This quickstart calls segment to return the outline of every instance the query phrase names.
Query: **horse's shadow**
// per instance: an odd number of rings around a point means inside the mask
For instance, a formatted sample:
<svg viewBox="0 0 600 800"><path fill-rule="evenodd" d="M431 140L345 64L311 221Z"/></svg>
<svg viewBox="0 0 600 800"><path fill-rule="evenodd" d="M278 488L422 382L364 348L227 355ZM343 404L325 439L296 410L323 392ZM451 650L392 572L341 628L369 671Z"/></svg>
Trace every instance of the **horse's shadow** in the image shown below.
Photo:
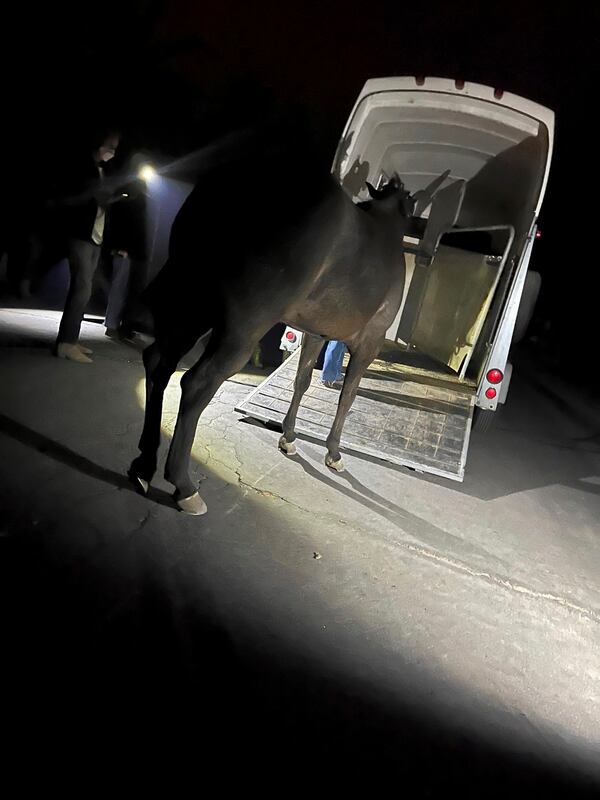
<svg viewBox="0 0 600 800"><path fill-rule="evenodd" d="M410 512L366 486L347 470L330 476L315 467L307 457L298 451L295 455L280 455L299 465L308 477L340 493L349 499L360 504L389 522L395 527L409 533L421 543L436 548L453 544L464 553L466 549L471 553L489 558L489 553L472 542L468 542ZM274 431L281 430L275 425L267 425L245 417L242 421L249 425L250 429L264 427ZM299 441L319 445L323 445L319 441L303 434Z"/></svg>
<svg viewBox="0 0 600 800"><path fill-rule="evenodd" d="M0 433L6 435L31 449L41 453L66 466L90 477L113 486L118 489L135 493L139 493L126 475L107 468L95 463L88 458L58 442L0 413ZM165 491L151 486L148 493L147 498L155 503L171 508L175 508L173 498Z"/></svg>

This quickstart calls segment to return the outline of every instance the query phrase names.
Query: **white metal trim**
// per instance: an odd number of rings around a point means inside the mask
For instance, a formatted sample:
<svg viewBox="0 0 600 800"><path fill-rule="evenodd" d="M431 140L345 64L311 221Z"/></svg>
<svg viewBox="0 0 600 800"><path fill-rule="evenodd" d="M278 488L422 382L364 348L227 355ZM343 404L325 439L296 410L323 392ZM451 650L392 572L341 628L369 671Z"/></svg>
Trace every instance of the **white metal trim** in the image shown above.
<svg viewBox="0 0 600 800"><path fill-rule="evenodd" d="M352 109L343 131L342 140L346 138L359 106L366 97L379 93L390 92L407 92L440 93L450 95L472 97L500 107L517 111L543 124L548 132L548 150L544 175L535 209L535 217L539 215L547 186L553 150L554 140L555 114L551 109L528 99L505 91L500 97L496 97L494 88L477 83L465 82L462 88L458 88L455 81L450 79L431 77L418 84L415 76L404 77L394 77L374 78L366 81ZM335 159L331 171L335 171Z"/></svg>
<svg viewBox="0 0 600 800"><path fill-rule="evenodd" d="M496 410L499 401L499 392L493 400L485 398L485 391L491 387L498 390L498 386L490 384L486 377L488 370L495 367L505 373L513 334L526 277L529 262L537 228L534 224L528 237L525 249L512 284L498 327L497 333L484 368L483 375L477 391L476 406L489 410Z"/></svg>

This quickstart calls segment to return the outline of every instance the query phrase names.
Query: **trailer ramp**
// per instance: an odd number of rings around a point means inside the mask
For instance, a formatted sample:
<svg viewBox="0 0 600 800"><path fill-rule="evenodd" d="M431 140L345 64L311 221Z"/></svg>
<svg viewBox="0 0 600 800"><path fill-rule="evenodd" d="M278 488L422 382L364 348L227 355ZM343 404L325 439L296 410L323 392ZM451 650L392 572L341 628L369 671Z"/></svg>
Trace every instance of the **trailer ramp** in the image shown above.
<svg viewBox="0 0 600 800"><path fill-rule="evenodd" d="M341 440L341 449L348 452L364 454L389 462L458 481L463 480L474 406L474 392L471 387L446 381L425 380L399 365L378 359L373 362L361 381L357 396L347 418ZM298 349L235 408L236 412L269 424L281 425L292 397L300 350ZM323 387L319 381L319 372L315 370L309 387L298 410L296 433L325 443L337 409L339 391Z"/></svg>

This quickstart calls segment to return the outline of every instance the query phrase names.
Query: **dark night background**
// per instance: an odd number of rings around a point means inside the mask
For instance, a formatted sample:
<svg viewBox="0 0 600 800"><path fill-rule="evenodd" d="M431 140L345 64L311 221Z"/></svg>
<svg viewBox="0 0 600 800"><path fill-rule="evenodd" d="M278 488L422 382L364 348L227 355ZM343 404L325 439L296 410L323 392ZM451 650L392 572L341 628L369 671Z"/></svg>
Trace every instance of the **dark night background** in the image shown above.
<svg viewBox="0 0 600 800"><path fill-rule="evenodd" d="M597 379L596 328L599 283L595 217L600 176L595 118L598 95L599 7L577 2L555 4L455 2L300 2L164 0L142 0L109 4L47 5L42 9L12 7L2 23L2 172L6 184L25 192L65 157L87 128L98 120L116 121L125 134L120 159L140 150L154 154L158 161L176 159L280 105L301 108L308 114L327 161L331 160L345 122L365 79L395 75L418 75L457 78L498 87L551 107L557 115L554 159L540 221L543 236L534 249L532 264L543 276L542 292L529 335L536 334L538 355L572 381L591 387ZM210 734L221 742L225 753L233 740L226 721ZM155 687L141 675L140 696L135 699L144 720L144 692L153 698ZM237 186L239 206L256 198L257 187L247 187ZM232 675L231 707L243 702L238 675ZM253 778L272 771L273 766L259 758L252 763ZM165 730L175 733L176 715L165 699ZM129 750L128 731L114 731L127 762ZM178 754L188 768L200 754L182 749ZM183 689L173 688L173 704L189 703ZM276 197L286 187L271 187L265 180L265 197ZM62 725L57 704L57 719L47 721L47 735ZM200 726L205 698L193 698ZM98 712L110 690L98 688ZM281 789L287 793L296 778L290 774ZM207 682L222 680L229 676L208 674ZM320 766L307 763L307 773ZM70 720L77 732L77 714ZM112 728L108 711L105 729ZM177 679L166 672L165 681Z"/></svg>
<svg viewBox="0 0 600 800"><path fill-rule="evenodd" d="M534 249L532 266L543 274L542 291L530 333L540 335L546 356L573 380L592 380L598 271L594 261L594 214L599 174L593 123L597 85L598 11L592 4L559 2L555 4L454 2L450 3L333 2L293 4L282 2L197 2L182 0L139 0L106 7L53 5L40 12L16 14L4 28L5 168L18 183L35 182L49 164L58 164L91 121L116 120L126 134L119 158L141 149L167 161L193 151L227 131L248 125L276 104L305 110L318 137L326 164L331 160L341 129L365 80L380 75L423 75L460 78L502 88L554 108L557 118L554 160L540 222L543 237Z"/></svg>

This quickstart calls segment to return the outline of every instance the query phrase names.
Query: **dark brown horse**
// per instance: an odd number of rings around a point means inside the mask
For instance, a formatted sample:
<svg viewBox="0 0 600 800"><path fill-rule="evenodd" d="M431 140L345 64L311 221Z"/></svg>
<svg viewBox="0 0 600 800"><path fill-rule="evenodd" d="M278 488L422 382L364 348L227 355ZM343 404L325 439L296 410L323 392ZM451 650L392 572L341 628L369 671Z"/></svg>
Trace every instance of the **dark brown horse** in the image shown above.
<svg viewBox="0 0 600 800"><path fill-rule="evenodd" d="M396 175L381 191L369 187L372 200L357 206L329 174L316 175L309 158L296 160L295 181L284 192L269 180L269 192L261 191L270 174L259 157L204 175L182 208L172 228L169 260L151 287L147 298L155 320L155 342L143 353L146 372L146 404L144 428L139 445L140 454L131 465L130 477L144 493L156 469L164 390L181 357L202 337L205 347L199 361L181 377L182 394L177 421L166 464L165 478L175 486L175 500L182 511L200 515L207 510L189 474L190 455L199 417L223 382L245 366L257 342L280 320L305 332L292 401L284 421L279 447L287 454L295 452L295 419L324 340L345 341L350 357L335 419L327 440L326 464L337 471L343 469L339 448L342 428L364 372L377 354L402 301L405 278L403 238L414 204Z"/></svg>

